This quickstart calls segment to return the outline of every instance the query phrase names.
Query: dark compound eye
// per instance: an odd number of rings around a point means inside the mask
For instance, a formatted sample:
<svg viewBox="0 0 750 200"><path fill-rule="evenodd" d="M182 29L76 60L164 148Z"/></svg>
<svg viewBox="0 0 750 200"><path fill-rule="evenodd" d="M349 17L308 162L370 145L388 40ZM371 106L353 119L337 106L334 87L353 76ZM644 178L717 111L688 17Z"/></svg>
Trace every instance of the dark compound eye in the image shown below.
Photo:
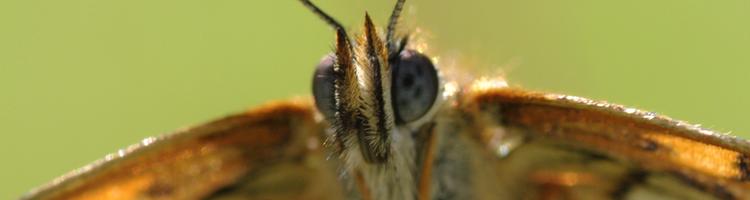
<svg viewBox="0 0 750 200"><path fill-rule="evenodd" d="M439 83L436 69L428 57L413 50L405 50L400 53L398 58L392 65L392 99L397 123L402 124L412 122L418 119L426 114L434 104L438 94L439 88Z"/></svg>
<svg viewBox="0 0 750 200"><path fill-rule="evenodd" d="M335 57L332 53L324 57L317 66L314 74L312 88L316 106L320 112L328 118L332 118L335 113L334 78L334 73L333 68Z"/></svg>
<svg viewBox="0 0 750 200"><path fill-rule="evenodd" d="M392 63L392 100L397 123L403 124L415 121L426 114L434 104L439 92L439 81L436 69L428 57L413 50L404 50L399 55L398 59ZM313 93L317 109L328 118L332 118L335 113L334 75L333 68L335 57L332 53L324 57L317 66L313 78Z"/></svg>

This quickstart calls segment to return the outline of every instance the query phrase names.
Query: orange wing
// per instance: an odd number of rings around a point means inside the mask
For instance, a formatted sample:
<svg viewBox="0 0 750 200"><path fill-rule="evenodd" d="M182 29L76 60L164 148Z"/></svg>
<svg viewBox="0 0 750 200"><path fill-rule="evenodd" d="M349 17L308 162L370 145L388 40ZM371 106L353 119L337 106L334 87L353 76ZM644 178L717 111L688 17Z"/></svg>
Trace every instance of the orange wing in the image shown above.
<svg viewBox="0 0 750 200"><path fill-rule="evenodd" d="M322 127L313 120L314 112L312 105L306 101L290 101L273 103L248 112L230 116L202 125L155 138L148 138L139 143L109 155L104 159L60 177L49 184L37 189L26 195L23 199L195 199L240 196L246 198L281 199L341 199L343 194L336 180L335 167L327 161L321 149Z"/></svg>
<svg viewBox="0 0 750 200"><path fill-rule="evenodd" d="M718 133L652 113L607 103L572 96L538 93L504 87L475 87L454 103L455 111L452 124L437 130L458 130L482 147L470 162L468 175L478 193L495 198L510 199L645 199L664 197L672 197L680 199L750 199L750 171L749 164L750 142Z"/></svg>

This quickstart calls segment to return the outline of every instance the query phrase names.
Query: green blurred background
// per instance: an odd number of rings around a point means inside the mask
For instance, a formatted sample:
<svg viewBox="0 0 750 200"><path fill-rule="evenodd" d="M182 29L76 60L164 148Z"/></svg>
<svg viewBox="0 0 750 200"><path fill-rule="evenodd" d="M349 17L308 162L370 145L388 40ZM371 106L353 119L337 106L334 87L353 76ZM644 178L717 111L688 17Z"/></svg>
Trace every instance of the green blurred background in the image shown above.
<svg viewBox="0 0 750 200"><path fill-rule="evenodd" d="M0 199L14 198L31 188L143 138L212 119L272 100L309 94L312 66L332 48L333 32L296 1L182 0L139 0L121 1L75 0L62 1L0 0L0 158ZM744 137L750 136L750 125L743 116L750 111L748 88L750 84L750 0L616 1L581 0L575 1L442 1L410 0L407 5L407 22L430 32L433 49L472 64L469 68L502 68L513 84L539 90L579 95L643 108ZM359 30L366 9L382 26L390 11L393 1L316 0L320 5L352 29Z"/></svg>

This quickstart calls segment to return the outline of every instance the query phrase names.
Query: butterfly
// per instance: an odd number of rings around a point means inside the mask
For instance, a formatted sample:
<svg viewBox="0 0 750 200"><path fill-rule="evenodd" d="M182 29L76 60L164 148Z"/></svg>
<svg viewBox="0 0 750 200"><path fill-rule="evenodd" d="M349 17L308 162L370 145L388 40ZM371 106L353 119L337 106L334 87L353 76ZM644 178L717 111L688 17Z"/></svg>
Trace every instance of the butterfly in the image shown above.
<svg viewBox="0 0 750 200"><path fill-rule="evenodd" d="M337 21L308 0L299 0L334 29L336 36L334 53L325 57L317 67L313 80L313 99L295 99L273 102L260 107L170 134L149 138L63 176L27 194L23 199L665 199L750 199L750 156L750 144L746 141L653 113L619 105L572 96L529 91L508 86L503 78L487 76L471 80L453 79L423 52L409 48L409 36L396 37L395 30L405 0L398 0L384 34L378 32L367 14L362 33L353 39Z"/></svg>

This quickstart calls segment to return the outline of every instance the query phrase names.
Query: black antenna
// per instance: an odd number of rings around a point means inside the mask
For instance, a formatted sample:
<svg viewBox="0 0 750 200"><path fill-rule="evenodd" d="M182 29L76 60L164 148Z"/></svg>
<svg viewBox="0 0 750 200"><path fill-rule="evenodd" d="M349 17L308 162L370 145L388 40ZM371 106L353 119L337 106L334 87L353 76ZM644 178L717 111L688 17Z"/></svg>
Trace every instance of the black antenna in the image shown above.
<svg viewBox="0 0 750 200"><path fill-rule="evenodd" d="M405 2L405 0L397 0L397 2L392 12L387 29L386 35L387 49L392 53L397 53L393 46L396 41L393 40L395 30L402 10Z"/></svg>
<svg viewBox="0 0 750 200"><path fill-rule="evenodd" d="M345 37L346 37L346 41L350 41L343 26L336 20L318 7L308 0L300 0L300 2L308 8L315 14L317 15L337 31L343 32Z"/></svg>

